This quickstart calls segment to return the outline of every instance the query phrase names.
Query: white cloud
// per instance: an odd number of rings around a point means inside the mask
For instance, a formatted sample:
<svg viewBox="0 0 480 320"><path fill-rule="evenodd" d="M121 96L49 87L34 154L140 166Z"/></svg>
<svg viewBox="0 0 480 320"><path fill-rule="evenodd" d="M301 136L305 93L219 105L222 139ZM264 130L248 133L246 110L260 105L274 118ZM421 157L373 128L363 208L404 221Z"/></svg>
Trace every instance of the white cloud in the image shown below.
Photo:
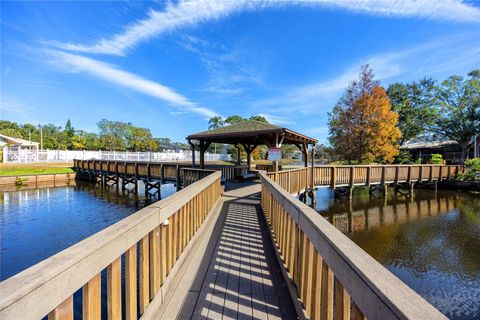
<svg viewBox="0 0 480 320"><path fill-rule="evenodd" d="M443 21L466 22L480 22L480 9L474 6L468 4L461 0L367 0L314 0L306 2L314 4L323 4L328 6L341 8L349 11L389 17L417 17Z"/></svg>
<svg viewBox="0 0 480 320"><path fill-rule="evenodd" d="M137 75L118 69L111 65L82 56L68 53L56 50L49 50L48 53L55 58L54 64L69 72L77 72L82 71L104 80L159 99L168 102L175 107L179 108L180 111L185 110L196 113L208 118L218 115L215 111L199 106L185 97L179 94L170 88L153 81L145 79Z"/></svg>
<svg viewBox="0 0 480 320"><path fill-rule="evenodd" d="M176 4L169 3L163 11L151 10L146 18L133 23L126 27L125 31L110 38L105 38L92 45L69 43L53 43L53 45L64 50L102 54L125 55L127 51L140 43L170 31L222 18L241 11L297 5L346 10L351 12L390 17L414 17L445 21L476 23L480 23L480 9L459 0L351 0L321 0L299 1L276 1L260 0L256 1L240 0L234 1L212 0L193 0L191 1L181 1Z"/></svg>
<svg viewBox="0 0 480 320"><path fill-rule="evenodd" d="M250 47L246 48L241 45L230 48L225 45L191 36L185 34L177 43L186 50L196 55L201 62L208 74L209 80L202 90L219 95L228 96L239 95L245 91L245 86L249 84L262 85L263 81L261 73L253 63L249 63L248 58L252 55L247 51L251 51Z"/></svg>
<svg viewBox="0 0 480 320"><path fill-rule="evenodd" d="M91 45L86 45L70 43L63 44L59 43L56 44L59 48L72 51L94 53L118 55L124 55L126 51L140 43L167 32L180 28L193 25L207 21L221 18L241 9L243 10L254 5L242 0L236 1L226 1L216 0L212 1L200 0L198 1L182 1L175 5L169 2L164 11L159 11L151 10L146 18L138 21L128 26L124 32L116 35L109 39L101 39L98 43Z"/></svg>
<svg viewBox="0 0 480 320"><path fill-rule="evenodd" d="M289 92L257 101L251 106L255 110L264 110L272 114L299 113L305 115L324 114L331 109L349 83L357 78L362 64L369 64L373 70L377 79L381 80L383 85L387 85L390 79L395 79L403 75L408 74L410 78L415 77L432 76L447 72L456 71L461 67L467 67L478 64L478 55L480 51L480 45L476 44L470 35L464 36L457 35L454 39L439 39L411 48L390 52L377 54L360 60L353 64L343 72L334 78L288 88L282 88L277 91Z"/></svg>
<svg viewBox="0 0 480 320"><path fill-rule="evenodd" d="M261 113L258 115L261 116L265 118L268 122L276 125L280 125L295 124L295 122L291 120L291 118L283 116L269 114Z"/></svg>

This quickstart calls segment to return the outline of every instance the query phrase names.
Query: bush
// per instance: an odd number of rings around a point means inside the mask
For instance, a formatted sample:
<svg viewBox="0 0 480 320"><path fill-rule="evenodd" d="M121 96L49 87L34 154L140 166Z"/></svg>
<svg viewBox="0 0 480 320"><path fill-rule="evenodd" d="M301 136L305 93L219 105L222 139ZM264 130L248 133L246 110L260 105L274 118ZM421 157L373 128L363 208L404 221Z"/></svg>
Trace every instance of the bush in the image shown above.
<svg viewBox="0 0 480 320"><path fill-rule="evenodd" d="M468 160L467 161L466 159L465 164L469 170L470 171L472 171L476 173L480 173L480 158L476 158Z"/></svg>
<svg viewBox="0 0 480 320"><path fill-rule="evenodd" d="M399 164L409 164L413 163L410 152L406 151L401 151L397 156L395 159L394 163Z"/></svg>
<svg viewBox="0 0 480 320"><path fill-rule="evenodd" d="M431 155L430 164L442 164L443 162L443 158L441 154L433 154Z"/></svg>
<svg viewBox="0 0 480 320"><path fill-rule="evenodd" d="M476 159L472 159L465 161L465 164L467 168L465 173L460 173L457 178L458 180L463 181L475 181L476 177L476 175L480 174L480 158L474 158Z"/></svg>

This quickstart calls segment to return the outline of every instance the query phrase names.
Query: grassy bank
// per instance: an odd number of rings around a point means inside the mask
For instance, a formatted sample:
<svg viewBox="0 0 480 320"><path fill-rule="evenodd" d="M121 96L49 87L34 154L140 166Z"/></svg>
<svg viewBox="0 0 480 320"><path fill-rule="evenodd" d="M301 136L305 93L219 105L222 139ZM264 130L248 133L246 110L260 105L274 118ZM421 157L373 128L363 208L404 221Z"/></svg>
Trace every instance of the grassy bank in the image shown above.
<svg viewBox="0 0 480 320"><path fill-rule="evenodd" d="M45 174L68 173L74 172L71 166L74 164L70 163L50 163L28 164L6 164L0 163L0 176L24 175Z"/></svg>

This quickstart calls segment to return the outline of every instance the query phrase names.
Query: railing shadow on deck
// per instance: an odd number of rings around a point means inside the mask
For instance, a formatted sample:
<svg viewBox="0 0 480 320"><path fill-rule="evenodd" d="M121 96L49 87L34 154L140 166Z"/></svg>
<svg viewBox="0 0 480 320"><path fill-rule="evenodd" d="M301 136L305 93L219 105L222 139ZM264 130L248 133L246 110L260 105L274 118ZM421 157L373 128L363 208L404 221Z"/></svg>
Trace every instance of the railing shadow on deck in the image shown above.
<svg viewBox="0 0 480 320"><path fill-rule="evenodd" d="M297 317L290 298L286 290L280 290L276 288L284 282L273 252L266 228L261 208L258 203L259 194L242 197L233 197L225 202L220 217L217 222L217 234L211 238L218 241L210 241L210 254L204 256L199 269L205 272L196 276L191 290L199 292L195 302L195 307L182 308L178 319L222 319L222 317L244 319L266 319L271 315L278 319L293 319ZM272 261L277 265L272 267Z"/></svg>
<svg viewBox="0 0 480 320"><path fill-rule="evenodd" d="M389 319L447 319L440 312L365 252L314 210L293 197L290 192L272 180L264 173L260 173L262 184L262 205L279 258L284 267L284 275L288 280L291 294L295 298L297 311L302 318L311 319Z"/></svg>
<svg viewBox="0 0 480 320"><path fill-rule="evenodd" d="M48 314L49 319L73 319L73 295L81 288L83 295L82 308L83 319L100 319L102 310L101 273L107 270L107 314L109 319L121 319L123 314L129 319L134 319L148 311L150 305L162 298L168 291L172 271L188 249L202 223L220 200L221 192L221 172L214 172L167 198L142 209L117 223L18 274L0 283L0 319L40 319ZM125 276L122 280L122 260L124 265Z"/></svg>

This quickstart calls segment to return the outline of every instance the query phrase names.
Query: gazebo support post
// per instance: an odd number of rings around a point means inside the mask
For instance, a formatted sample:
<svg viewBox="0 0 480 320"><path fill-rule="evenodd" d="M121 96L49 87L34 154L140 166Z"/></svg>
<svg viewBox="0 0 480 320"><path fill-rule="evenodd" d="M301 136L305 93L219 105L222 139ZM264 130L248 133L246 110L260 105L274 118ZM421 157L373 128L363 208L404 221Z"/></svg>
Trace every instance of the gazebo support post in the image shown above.
<svg viewBox="0 0 480 320"><path fill-rule="evenodd" d="M204 140L200 140L200 168L203 169L204 169L204 160L205 152L208 148L210 146L211 142L207 141L206 143Z"/></svg>
<svg viewBox="0 0 480 320"><path fill-rule="evenodd" d="M195 167L195 147L194 143L191 142L191 140L188 140L188 142L192 149L192 167Z"/></svg>
<svg viewBox="0 0 480 320"><path fill-rule="evenodd" d="M303 146L303 150L302 150L304 158L304 167L308 168L308 143L307 145L304 141Z"/></svg>
<svg viewBox="0 0 480 320"><path fill-rule="evenodd" d="M316 194L314 188L315 177L314 179L315 172L314 168L315 150L315 146L316 145L312 144L311 159L311 172L310 176L311 180L311 186L310 190L311 196L311 204L312 208L315 208L316 204Z"/></svg>
<svg viewBox="0 0 480 320"><path fill-rule="evenodd" d="M250 170L251 166L251 153L254 151L257 146L258 145L251 145L243 144L243 146L247 154L247 162L248 170Z"/></svg>
<svg viewBox="0 0 480 320"><path fill-rule="evenodd" d="M237 151L237 165L240 166L241 162L241 155L240 146L238 145L236 145Z"/></svg>

